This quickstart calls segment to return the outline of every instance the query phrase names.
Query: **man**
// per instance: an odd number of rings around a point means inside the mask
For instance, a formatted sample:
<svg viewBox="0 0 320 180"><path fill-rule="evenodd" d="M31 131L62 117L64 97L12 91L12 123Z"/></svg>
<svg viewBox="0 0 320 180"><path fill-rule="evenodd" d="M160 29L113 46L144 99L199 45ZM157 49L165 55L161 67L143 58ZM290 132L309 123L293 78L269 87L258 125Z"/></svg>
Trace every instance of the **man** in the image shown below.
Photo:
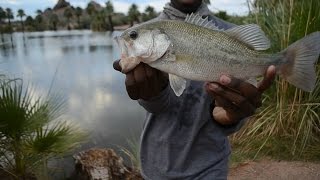
<svg viewBox="0 0 320 180"><path fill-rule="evenodd" d="M193 81L190 81L189 85L180 97L176 97L168 84L168 79L166 74L141 63L134 69L126 74L126 89L131 99L138 100L139 104L146 109L147 114L145 123L141 138L141 146L140 153L142 170L142 174L145 179L155 180L160 179L226 179L228 168L228 158L230 154L230 147L227 136L237 131L241 127L244 122L244 118L252 115L257 108L261 106L261 93L271 85L275 75L275 67L269 67L262 82L256 87L247 82L231 77L225 76L221 76L219 83L215 82L206 83ZM184 20L186 14L194 12L204 16L208 16L215 24L221 28L228 29L234 25L212 16L206 5L202 3L202 0L172 0L165 6L163 11L157 19L167 19ZM120 71L119 61L115 61L114 66L116 70Z"/></svg>

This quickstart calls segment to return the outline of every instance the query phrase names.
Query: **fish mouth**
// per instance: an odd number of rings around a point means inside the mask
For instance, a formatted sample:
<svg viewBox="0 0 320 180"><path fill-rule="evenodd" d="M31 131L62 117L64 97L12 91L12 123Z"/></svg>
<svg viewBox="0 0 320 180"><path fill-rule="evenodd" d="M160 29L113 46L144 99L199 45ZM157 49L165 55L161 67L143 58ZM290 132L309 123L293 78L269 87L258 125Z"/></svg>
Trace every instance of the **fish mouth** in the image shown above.
<svg viewBox="0 0 320 180"><path fill-rule="evenodd" d="M128 46L129 46L123 38L119 36L115 36L114 39L118 45L119 49L120 47L121 58L119 64L121 68L121 72L125 74L129 72L133 69L141 62L139 58L137 57L129 57L129 50Z"/></svg>
<svg viewBox="0 0 320 180"><path fill-rule="evenodd" d="M128 57L128 48L124 40L124 39L119 36L115 36L117 37L114 37L114 42L115 40L117 44L120 49L121 57L121 59L124 58Z"/></svg>

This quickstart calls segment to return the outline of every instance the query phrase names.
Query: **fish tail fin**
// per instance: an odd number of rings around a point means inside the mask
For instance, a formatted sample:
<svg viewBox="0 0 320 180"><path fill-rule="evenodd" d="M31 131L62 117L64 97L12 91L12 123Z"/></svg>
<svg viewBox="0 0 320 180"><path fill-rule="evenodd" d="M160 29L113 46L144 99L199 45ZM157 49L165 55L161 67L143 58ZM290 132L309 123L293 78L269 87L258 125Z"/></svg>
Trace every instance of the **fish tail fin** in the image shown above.
<svg viewBox="0 0 320 180"><path fill-rule="evenodd" d="M291 45L286 49L282 52L285 57L285 61L280 67L280 75L290 83L299 88L305 91L310 92L315 88L316 79L315 64L319 57L320 51L320 32L316 32L309 35L304 38L299 40Z"/></svg>

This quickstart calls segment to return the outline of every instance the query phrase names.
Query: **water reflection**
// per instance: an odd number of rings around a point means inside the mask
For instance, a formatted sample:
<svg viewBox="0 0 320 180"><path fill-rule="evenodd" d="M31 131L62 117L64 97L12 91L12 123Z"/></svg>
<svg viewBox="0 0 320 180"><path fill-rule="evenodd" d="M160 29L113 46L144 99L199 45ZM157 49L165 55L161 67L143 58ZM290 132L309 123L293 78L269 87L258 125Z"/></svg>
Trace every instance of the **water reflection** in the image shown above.
<svg viewBox="0 0 320 180"><path fill-rule="evenodd" d="M138 136L142 127L142 121L144 117L144 111L136 102L129 100L125 91L124 82L124 76L113 70L112 65L113 60L119 57L119 52L108 33L93 33L89 31L62 31L54 32L14 33L12 36L12 43L10 43L10 35L3 36L4 42L0 47L0 72L4 72L11 77L20 77L30 84L36 85L37 92L47 92L52 82L53 84L53 91L62 92L68 99L68 110L66 116L71 121L90 131L90 139L88 143L84 145L85 148L94 146L103 147L114 147L115 145L126 146L126 138L133 136Z"/></svg>

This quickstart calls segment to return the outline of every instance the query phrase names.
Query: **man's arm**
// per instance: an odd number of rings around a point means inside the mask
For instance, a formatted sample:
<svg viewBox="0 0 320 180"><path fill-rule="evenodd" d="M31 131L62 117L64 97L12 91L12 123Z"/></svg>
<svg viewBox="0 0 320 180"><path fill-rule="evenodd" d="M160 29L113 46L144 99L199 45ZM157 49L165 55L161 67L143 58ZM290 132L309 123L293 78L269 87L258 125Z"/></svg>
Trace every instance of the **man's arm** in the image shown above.
<svg viewBox="0 0 320 180"><path fill-rule="evenodd" d="M125 84L127 92L130 98L134 100L138 100L139 104L145 108L148 112L153 113L159 113L165 111L168 107L170 103L175 97L172 91L168 85L168 75L143 63L141 63L132 70L126 74ZM119 64L119 59L113 63L114 70L121 71L121 68Z"/></svg>

